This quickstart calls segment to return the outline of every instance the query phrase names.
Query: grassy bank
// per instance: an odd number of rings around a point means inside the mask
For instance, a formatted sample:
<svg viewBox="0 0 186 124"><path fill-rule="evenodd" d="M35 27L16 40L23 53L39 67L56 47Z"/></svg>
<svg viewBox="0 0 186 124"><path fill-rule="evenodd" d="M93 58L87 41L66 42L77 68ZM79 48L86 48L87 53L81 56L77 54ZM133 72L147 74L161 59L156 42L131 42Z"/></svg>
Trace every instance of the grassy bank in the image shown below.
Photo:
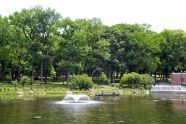
<svg viewBox="0 0 186 124"><path fill-rule="evenodd" d="M123 95L144 95L149 94L149 90L139 89L124 88L120 88L108 86L99 86L99 87L95 89L95 94L99 94L103 92L103 93L108 94L116 93L117 95L117 93Z"/></svg>
<svg viewBox="0 0 186 124"><path fill-rule="evenodd" d="M31 90L29 85L27 85L24 87L23 87L20 85L16 85L16 88L14 84L6 84L0 83L0 100L23 99L33 97L33 98L42 97L48 97L63 96L68 93L79 94L86 94L94 96L95 94L99 94L103 93L107 94L118 93L122 95L143 95L148 94L148 90L138 89L134 89L126 88L122 89L112 86L98 85L93 88L89 90L72 90L68 88L64 82L50 82L41 86L39 83L35 84L32 85L32 89Z"/></svg>

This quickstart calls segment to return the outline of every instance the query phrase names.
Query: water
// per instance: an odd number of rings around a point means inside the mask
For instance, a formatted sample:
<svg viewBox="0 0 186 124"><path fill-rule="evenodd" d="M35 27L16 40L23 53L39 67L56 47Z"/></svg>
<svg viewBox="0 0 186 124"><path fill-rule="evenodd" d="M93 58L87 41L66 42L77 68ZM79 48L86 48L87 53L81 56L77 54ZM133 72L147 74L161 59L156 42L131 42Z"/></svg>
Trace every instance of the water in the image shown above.
<svg viewBox="0 0 186 124"><path fill-rule="evenodd" d="M63 100L61 100L53 103L56 103L54 104L65 105L73 105L69 107L81 108L79 107L82 107L78 105L81 105L85 106L85 104L100 104L104 102L95 101L91 100L91 98L87 95L81 94L75 95L77 94L68 94L70 95L66 95Z"/></svg>
<svg viewBox="0 0 186 124"><path fill-rule="evenodd" d="M84 104L79 103L69 104L56 104L56 102L60 102L64 97L50 98L39 98L23 100L6 101L2 100L0 102L0 124L113 124L146 124L182 124L186 123L186 94L166 94L159 93L146 96L131 96L109 97L91 97L91 100L101 102L94 104Z"/></svg>

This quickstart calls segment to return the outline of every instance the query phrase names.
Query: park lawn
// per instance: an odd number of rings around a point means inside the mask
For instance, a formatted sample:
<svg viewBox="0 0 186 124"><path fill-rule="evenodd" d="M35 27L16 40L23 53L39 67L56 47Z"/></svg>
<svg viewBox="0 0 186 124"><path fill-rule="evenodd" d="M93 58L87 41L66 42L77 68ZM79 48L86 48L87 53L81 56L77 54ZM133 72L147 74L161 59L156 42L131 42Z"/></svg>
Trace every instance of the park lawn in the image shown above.
<svg viewBox="0 0 186 124"><path fill-rule="evenodd" d="M92 89L86 90L73 90L69 88L68 89L66 82L49 82L46 84L41 85L40 83L35 83L32 85L32 89L30 89L30 85L25 85L23 88L21 84L17 84L15 88L15 84L6 84L0 83L0 100L2 101L18 99L23 99L33 97L33 98L42 97L50 97L65 96L69 91L74 94L85 94L92 95L104 93L107 94L117 93L121 95L144 95L149 93L149 91L148 90L140 89L123 88L119 88L115 86L103 85L95 85Z"/></svg>

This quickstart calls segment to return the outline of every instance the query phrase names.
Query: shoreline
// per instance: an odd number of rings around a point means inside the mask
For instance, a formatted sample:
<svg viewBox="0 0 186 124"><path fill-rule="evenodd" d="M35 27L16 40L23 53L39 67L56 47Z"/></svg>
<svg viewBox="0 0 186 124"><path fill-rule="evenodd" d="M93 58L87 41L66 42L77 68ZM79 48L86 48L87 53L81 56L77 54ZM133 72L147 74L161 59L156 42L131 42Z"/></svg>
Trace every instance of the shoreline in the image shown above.
<svg viewBox="0 0 186 124"><path fill-rule="evenodd" d="M18 100L26 100L38 98L53 97L57 97L64 96L70 92L70 93L75 94L86 94L90 96L94 96L97 94L101 94L101 90L102 91L106 94L110 94L114 91L118 91L116 93L121 95L119 96L128 95L149 95L150 90L138 89L131 89L129 88L121 89L114 87L106 86L102 88L98 88L87 90L71 90L67 88L59 88L59 87L47 89L47 88L40 89L36 88L34 88L31 90L27 88L23 89L18 89L17 91L13 90L3 91L0 92L0 101ZM1 86L0 88L2 88Z"/></svg>

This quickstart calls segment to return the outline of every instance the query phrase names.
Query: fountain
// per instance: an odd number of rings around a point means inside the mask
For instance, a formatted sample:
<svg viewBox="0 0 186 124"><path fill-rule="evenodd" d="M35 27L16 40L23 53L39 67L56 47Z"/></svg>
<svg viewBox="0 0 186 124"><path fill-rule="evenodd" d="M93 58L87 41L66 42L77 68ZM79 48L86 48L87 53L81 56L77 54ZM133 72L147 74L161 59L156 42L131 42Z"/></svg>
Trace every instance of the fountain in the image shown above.
<svg viewBox="0 0 186 124"><path fill-rule="evenodd" d="M92 104L99 103L101 102L91 100L89 96L88 95L80 94L70 94L66 95L62 101L54 102L57 104Z"/></svg>
<svg viewBox="0 0 186 124"><path fill-rule="evenodd" d="M63 100L63 101L68 102L73 102L77 103L80 102L78 103L83 102L91 101L90 97L87 95L77 95L69 94L71 95L66 95Z"/></svg>

